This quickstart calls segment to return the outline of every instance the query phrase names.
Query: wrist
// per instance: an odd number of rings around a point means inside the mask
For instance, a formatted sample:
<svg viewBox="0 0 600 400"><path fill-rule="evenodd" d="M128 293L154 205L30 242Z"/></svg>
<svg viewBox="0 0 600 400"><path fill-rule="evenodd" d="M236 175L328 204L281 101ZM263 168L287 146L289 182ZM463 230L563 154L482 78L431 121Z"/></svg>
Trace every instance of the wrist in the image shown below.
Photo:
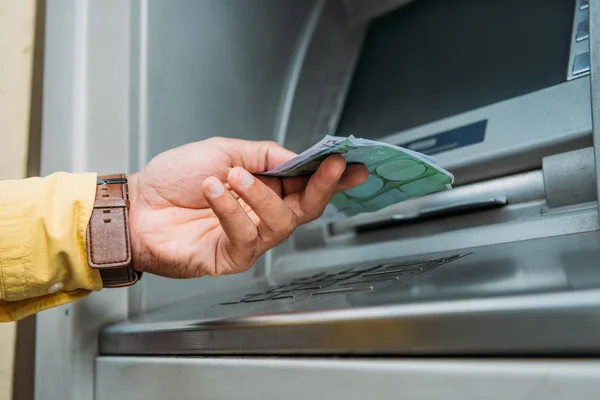
<svg viewBox="0 0 600 400"><path fill-rule="evenodd" d="M132 265L135 270L142 272L144 271L143 264L140 259L142 254L140 236L137 228L139 219L138 215L141 208L140 196L138 191L139 173L135 173L127 176L129 191L129 229L131 248Z"/></svg>
<svg viewBox="0 0 600 400"><path fill-rule="evenodd" d="M87 239L88 263L90 267L99 271L105 288L129 286L137 282L139 275L132 267L131 246L129 216L130 203L129 198L128 179L123 175L111 175L109 176L99 176L97 180L96 193L94 206L87 230Z"/></svg>

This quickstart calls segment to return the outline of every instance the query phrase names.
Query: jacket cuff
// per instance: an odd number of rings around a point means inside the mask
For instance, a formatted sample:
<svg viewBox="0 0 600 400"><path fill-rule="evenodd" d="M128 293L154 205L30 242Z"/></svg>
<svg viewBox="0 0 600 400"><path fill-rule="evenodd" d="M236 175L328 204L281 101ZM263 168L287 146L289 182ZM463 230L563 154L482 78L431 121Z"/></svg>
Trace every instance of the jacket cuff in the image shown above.
<svg viewBox="0 0 600 400"><path fill-rule="evenodd" d="M76 296L81 296L80 291L88 292L102 289L102 283L99 273L87 265L86 230L93 209L96 187L96 174L77 174L57 173L44 178L33 178L0 182L0 301L16 304L3 305L14 313L19 313L20 306L35 312L70 301ZM21 301L38 298L35 302L17 303Z"/></svg>

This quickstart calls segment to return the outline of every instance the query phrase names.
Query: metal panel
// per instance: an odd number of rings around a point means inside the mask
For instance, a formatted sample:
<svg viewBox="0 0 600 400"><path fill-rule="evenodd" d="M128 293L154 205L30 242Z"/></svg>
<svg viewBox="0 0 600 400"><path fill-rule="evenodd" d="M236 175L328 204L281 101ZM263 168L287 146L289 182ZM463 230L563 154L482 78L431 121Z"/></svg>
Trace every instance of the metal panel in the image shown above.
<svg viewBox="0 0 600 400"><path fill-rule="evenodd" d="M497 400L516 399L539 400L596 400L600 391L600 363L596 360L573 360L567 361L545 360L452 360L442 359L416 360L412 359L362 360L275 359L147 358L123 358L109 357L98 359L97 366L98 379L96 389L96 400L117 400L190 399L194 398L235 400L242 399L281 400L327 399L360 400L374 398L381 400L411 399L470 400Z"/></svg>
<svg viewBox="0 0 600 400"><path fill-rule="evenodd" d="M280 255L275 261L274 272L282 274L300 270L307 271L348 263L366 262L373 259L374 255L380 258L389 258L401 256L415 256L432 252L452 251L459 248L485 246L500 243L515 242L544 237L557 236L583 232L598 231L599 225L596 203L584 205L580 208L561 210L551 213L541 215L541 204L536 205L540 211L537 217L531 215L505 223L494 223L493 216L487 224L454 230L451 221L443 222L429 221L428 225L447 227L434 233L433 229L428 232L422 227L404 227L367 233L357 236L350 235L337 238L326 247L314 248ZM478 213L470 218L485 218ZM461 218L457 217L459 225L463 222Z"/></svg>
<svg viewBox="0 0 600 400"><path fill-rule="evenodd" d="M591 94L592 110L593 130L596 166L596 182L598 189L598 194L600 194L600 168L598 167L600 158L600 1L591 1L589 4L589 12L590 18L589 22L590 40L591 82Z"/></svg>
<svg viewBox="0 0 600 400"><path fill-rule="evenodd" d="M151 157L168 148L214 136L228 136L254 140L275 140L275 125L280 99L284 92L288 68L314 1L282 1L274 0L242 1L180 0L175 4L164 1L148 1L147 54L147 133L147 156Z"/></svg>
<svg viewBox="0 0 600 400"><path fill-rule="evenodd" d="M311 146L325 134L334 134L344 103L349 84L360 50L366 29L364 26L350 27L347 22L347 16L340 0L323 0L319 12L314 14L314 26L309 38L304 55L295 60L298 71L297 77L289 89L289 108L281 124L280 141L293 151L300 152Z"/></svg>
<svg viewBox="0 0 600 400"><path fill-rule="evenodd" d="M309 354L328 355L451 355L458 356L488 354L509 356L524 355L600 355L599 325L593 322L600 320L600 290L542 295L526 295L495 299L472 299L357 310L322 311L317 315L307 314L242 317L219 321L194 320L178 323L161 323L136 326L125 326L106 332L101 341L101 353L109 355L252 355L270 354L285 355Z"/></svg>
<svg viewBox="0 0 600 400"><path fill-rule="evenodd" d="M597 201L597 196L595 178L596 167L595 169L594 148L588 148L544 158L543 162L544 184L546 195L546 199L548 207L557 207L573 205Z"/></svg>
<svg viewBox="0 0 600 400"><path fill-rule="evenodd" d="M68 0L48 1L46 21L41 173L45 175L57 171L79 172L104 170L127 171L127 74L129 51L127 36L129 17L129 2L118 0L83 0L75 2ZM97 335L100 327L110 321L127 318L127 291L116 290L97 293L85 300L44 311L37 315L35 378L35 397L41 399L56 399L89 400L93 399L94 361L97 350ZM107 143L123 145L107 149Z"/></svg>
<svg viewBox="0 0 600 400"><path fill-rule="evenodd" d="M75 139L72 135L74 129L74 120L75 98L74 91L76 62L75 64L77 28L81 26L74 23L80 5L67 0L60 0L47 7L45 45L43 105L42 124L43 128L41 144L41 174L45 175L51 172L74 169L72 157L55 157L56 154L73 154L74 150Z"/></svg>
<svg viewBox="0 0 600 400"><path fill-rule="evenodd" d="M297 297L257 301L250 297L233 305L246 293L261 293L271 289L258 281L244 291L239 288L179 305L108 327L101 333L100 350L102 354L186 355L197 354L359 354L367 355L414 354L428 355L522 354L600 354L600 273L596 261L600 253L600 233L591 232L461 250L440 254L424 254L411 258L378 259L371 253L369 262L362 265L367 268L392 262L396 269L380 267L376 271L399 274L400 278L354 283L357 288L368 286L369 290L320 296L312 287L295 291ZM428 261L425 269L403 272L401 266L405 261ZM361 266L361 264L338 264L338 269ZM279 283L290 283L290 275L280 278ZM342 278L341 286L353 282ZM466 255L457 259L453 254ZM329 282L325 287L339 284Z"/></svg>

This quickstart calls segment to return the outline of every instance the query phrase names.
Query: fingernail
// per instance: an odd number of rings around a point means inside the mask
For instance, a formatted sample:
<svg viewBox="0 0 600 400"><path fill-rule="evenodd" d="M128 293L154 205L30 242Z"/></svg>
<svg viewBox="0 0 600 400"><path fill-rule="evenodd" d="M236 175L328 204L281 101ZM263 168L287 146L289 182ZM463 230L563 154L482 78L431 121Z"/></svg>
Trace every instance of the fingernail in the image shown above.
<svg viewBox="0 0 600 400"><path fill-rule="evenodd" d="M224 187L220 181L218 179L214 178L209 178L205 181L207 182L208 192L212 197L217 197L221 195L224 191Z"/></svg>
<svg viewBox="0 0 600 400"><path fill-rule="evenodd" d="M239 182L242 187L247 188L248 188L253 184L254 178L250 173L245 170L240 168L239 171Z"/></svg>

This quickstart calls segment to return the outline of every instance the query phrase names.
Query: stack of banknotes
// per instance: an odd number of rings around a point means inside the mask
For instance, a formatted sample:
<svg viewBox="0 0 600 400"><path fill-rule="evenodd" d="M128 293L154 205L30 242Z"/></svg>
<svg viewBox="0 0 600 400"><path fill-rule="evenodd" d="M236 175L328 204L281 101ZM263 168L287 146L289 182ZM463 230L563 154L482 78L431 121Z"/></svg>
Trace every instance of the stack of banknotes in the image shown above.
<svg viewBox="0 0 600 400"><path fill-rule="evenodd" d="M393 204L409 199L440 191L451 189L454 178L452 174L438 166L434 158L411 150L384 143L352 136L340 137L327 135L319 142L299 155L274 169L260 175L284 177L307 176L313 174L324 159L333 154L341 154L348 164L359 163L366 166L370 174L366 182L356 187L337 194L333 198L330 205L339 213L348 217L367 212L373 212Z"/></svg>

